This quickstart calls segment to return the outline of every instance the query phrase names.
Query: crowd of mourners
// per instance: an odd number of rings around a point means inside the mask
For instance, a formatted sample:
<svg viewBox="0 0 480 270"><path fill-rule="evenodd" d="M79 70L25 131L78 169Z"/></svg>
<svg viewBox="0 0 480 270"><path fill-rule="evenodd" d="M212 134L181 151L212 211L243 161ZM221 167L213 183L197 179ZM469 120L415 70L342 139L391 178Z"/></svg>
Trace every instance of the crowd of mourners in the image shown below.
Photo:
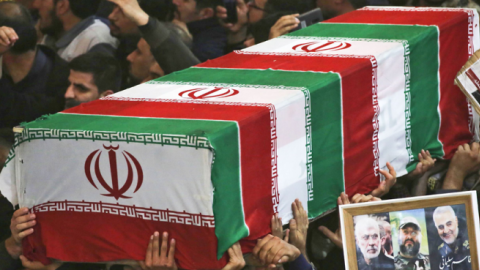
<svg viewBox="0 0 480 270"><path fill-rule="evenodd" d="M0 0L0 172L13 142L13 127L28 121L110 95L116 92L226 54L288 33L299 25L298 15L320 7L325 20L368 5L399 6L470 7L480 11L479 0L236 0L237 21L229 22L224 0L24 0L10 1ZM297 200L292 203L293 218L286 227L276 214L271 219L272 233L259 240L251 254L243 254L238 242L228 250L228 263L224 269L265 268L310 269L344 269L342 234L336 214L331 214L310 223L301 202ZM338 205L478 189L480 162L480 148L478 143L460 145L451 162L433 159L428 151L418 153L419 163L414 171L397 179L395 169L387 163L388 171L379 170L386 179L370 194L339 194ZM175 240L169 239L168 232L154 232L146 249L145 260L134 266L53 262L50 266L30 261L22 255L22 239L33 233L36 223L34 214L29 213L27 208L15 208L0 194L0 270L23 269L177 269L175 258ZM388 223L372 219L364 221L355 233L359 269L393 269L389 262L395 258L395 265L404 265L401 269L430 269L427 259L412 247L418 242L415 237L421 233L419 223L411 219L402 220L400 227L406 238L403 251L393 255L391 227ZM445 208L436 212L435 225L446 251L459 253L458 223L453 209ZM460 269L471 269L470 262L465 262ZM453 268L445 262L444 269Z"/></svg>

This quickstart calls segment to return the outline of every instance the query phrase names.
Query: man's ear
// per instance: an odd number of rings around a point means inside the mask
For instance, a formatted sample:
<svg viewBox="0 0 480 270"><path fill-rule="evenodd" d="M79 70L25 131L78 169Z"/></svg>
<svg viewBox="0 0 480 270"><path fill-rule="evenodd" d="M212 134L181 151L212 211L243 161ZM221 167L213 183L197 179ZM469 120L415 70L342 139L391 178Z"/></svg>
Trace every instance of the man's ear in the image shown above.
<svg viewBox="0 0 480 270"><path fill-rule="evenodd" d="M215 13L213 9L214 8L202 8L204 9L200 10L200 18L202 19L206 19L214 17Z"/></svg>
<svg viewBox="0 0 480 270"><path fill-rule="evenodd" d="M55 9L56 15L59 16L60 16L66 13L70 10L70 5L69 0L59 0L56 4Z"/></svg>
<svg viewBox="0 0 480 270"><path fill-rule="evenodd" d="M107 90L105 91L100 94L100 98L101 98L114 94L114 91L110 90Z"/></svg>

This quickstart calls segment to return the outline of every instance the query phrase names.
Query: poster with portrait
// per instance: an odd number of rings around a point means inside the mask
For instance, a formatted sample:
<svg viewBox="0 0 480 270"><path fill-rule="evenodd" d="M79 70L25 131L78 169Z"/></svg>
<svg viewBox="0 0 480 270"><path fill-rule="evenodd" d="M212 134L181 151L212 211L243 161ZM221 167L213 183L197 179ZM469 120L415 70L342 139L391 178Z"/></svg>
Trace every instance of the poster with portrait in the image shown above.
<svg viewBox="0 0 480 270"><path fill-rule="evenodd" d="M344 205L340 207L340 212L343 235L344 252L346 269L359 269L366 270L370 269L421 270L462 270L479 269L479 251L476 244L479 237L479 216L476 196L476 192L459 192L447 194L400 199L359 204Z"/></svg>

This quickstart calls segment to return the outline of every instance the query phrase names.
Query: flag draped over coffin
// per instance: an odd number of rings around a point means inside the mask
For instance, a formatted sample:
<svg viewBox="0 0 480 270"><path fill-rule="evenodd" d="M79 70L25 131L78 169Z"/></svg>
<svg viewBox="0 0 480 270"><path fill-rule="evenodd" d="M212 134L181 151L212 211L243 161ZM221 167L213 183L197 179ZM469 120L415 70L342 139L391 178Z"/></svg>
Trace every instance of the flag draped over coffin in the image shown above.
<svg viewBox="0 0 480 270"><path fill-rule="evenodd" d="M278 212L286 224L292 216L291 203L299 197L312 219L335 207L338 194L345 189L348 194L371 192L380 182L379 170L389 161L401 176L414 169L418 154L423 148L436 157L451 157L454 146L469 141L474 120L463 95L453 84L457 64L461 67L472 51L478 49L478 31L471 31L469 22L479 23L476 12L466 9L442 11L443 20L436 9L427 9L414 21L415 11L366 9L340 16L337 21L313 26L126 90L111 96L26 124L22 134L18 135L0 182L0 190L12 203L30 207L37 216L38 224L35 232L23 245L28 258L43 260L47 257L70 261L96 262L123 259L142 260L150 235L155 231L167 231L178 241L176 256L181 269L219 269L227 262L223 252L241 238L244 252L249 252L259 238L270 232L271 214ZM383 24L376 12L399 13L390 17L392 24ZM462 53L445 53L456 49Z"/></svg>

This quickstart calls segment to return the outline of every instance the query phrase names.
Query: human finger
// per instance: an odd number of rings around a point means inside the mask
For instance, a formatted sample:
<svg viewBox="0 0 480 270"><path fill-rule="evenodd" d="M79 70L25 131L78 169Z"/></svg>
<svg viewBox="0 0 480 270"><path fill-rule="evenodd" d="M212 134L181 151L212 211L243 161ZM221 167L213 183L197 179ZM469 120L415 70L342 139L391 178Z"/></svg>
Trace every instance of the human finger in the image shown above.
<svg viewBox="0 0 480 270"><path fill-rule="evenodd" d="M20 232L27 229L34 227L36 223L36 220L31 220L29 221L24 222L20 223L17 223L15 227L17 232Z"/></svg>
<svg viewBox="0 0 480 270"><path fill-rule="evenodd" d="M11 218L15 218L14 219L20 216L22 216L28 214L28 209L27 207L23 207L17 210L13 213L13 217ZM32 215L34 215L33 213Z"/></svg>
<svg viewBox="0 0 480 270"><path fill-rule="evenodd" d="M162 240L160 248L160 258L165 258L167 257L168 245L168 234L167 232L163 232L162 236ZM157 255L158 253L158 241L157 243ZM159 237L158 234L157 237ZM155 249L155 246L154 247ZM154 251L155 253L155 250Z"/></svg>
<svg viewBox="0 0 480 270"><path fill-rule="evenodd" d="M359 202L360 201L362 196L364 195L362 194L355 194L352 198L352 203L354 203L354 204Z"/></svg>
<svg viewBox="0 0 480 270"><path fill-rule="evenodd" d="M393 165L392 166L390 162L387 162L386 165L389 171L390 175L392 175L395 179L396 177L396 172Z"/></svg>
<svg viewBox="0 0 480 270"><path fill-rule="evenodd" d="M342 203L340 204L339 205L351 204L350 203L348 196L345 192L342 192L340 195L340 201L338 201Z"/></svg>
<svg viewBox="0 0 480 270"><path fill-rule="evenodd" d="M147 249L146 254L145 260L145 264L147 267L151 267L152 266L153 256L152 257L153 241L154 235L151 235Z"/></svg>
<svg viewBox="0 0 480 270"><path fill-rule="evenodd" d="M175 255L176 241L175 239L171 239L170 244L170 246L168 256L168 260L170 263L170 265L173 265L175 263L175 259L174 257Z"/></svg>
<svg viewBox="0 0 480 270"><path fill-rule="evenodd" d="M21 240L29 235L33 234L34 230L35 229L32 228L25 230L18 233L18 237L20 241Z"/></svg>
<svg viewBox="0 0 480 270"><path fill-rule="evenodd" d="M289 239L290 229L286 229L285 234L284 241L288 243L289 241Z"/></svg>
<svg viewBox="0 0 480 270"><path fill-rule="evenodd" d="M0 39L1 45L5 46L9 46L10 44L10 40L7 35L4 31L0 31Z"/></svg>
<svg viewBox="0 0 480 270"><path fill-rule="evenodd" d="M259 258L258 254L259 252L265 244L267 244L273 237L273 236L269 234L262 239L258 240L258 241L252 252L253 253L255 257Z"/></svg>
<svg viewBox="0 0 480 270"><path fill-rule="evenodd" d="M470 152L470 150L471 150L469 145L468 144L464 144L463 147L465 151Z"/></svg>

